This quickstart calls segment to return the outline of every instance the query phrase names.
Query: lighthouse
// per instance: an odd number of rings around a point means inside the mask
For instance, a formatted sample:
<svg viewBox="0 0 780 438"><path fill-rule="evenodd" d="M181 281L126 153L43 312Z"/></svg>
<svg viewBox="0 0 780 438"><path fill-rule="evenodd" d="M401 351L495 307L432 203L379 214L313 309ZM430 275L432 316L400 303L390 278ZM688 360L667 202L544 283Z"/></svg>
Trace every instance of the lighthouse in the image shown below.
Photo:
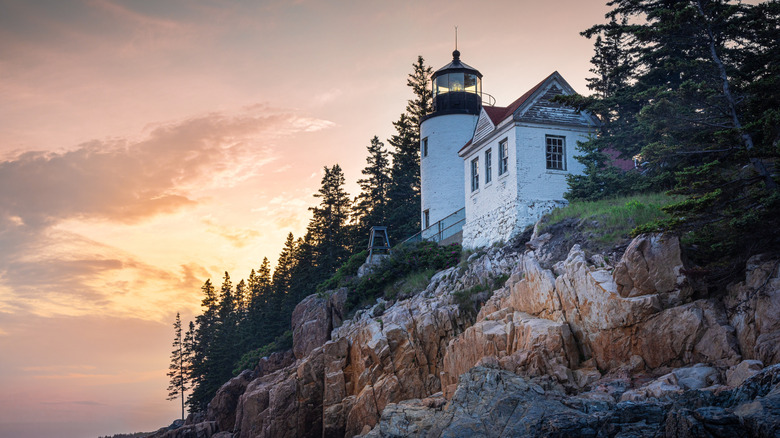
<svg viewBox="0 0 780 438"><path fill-rule="evenodd" d="M463 159L458 155L458 151L472 139L482 106L482 75L478 70L460 61L460 51L454 50L452 62L437 70L432 76L433 111L422 118L420 126L421 222L423 231L451 215L463 209L465 204Z"/></svg>

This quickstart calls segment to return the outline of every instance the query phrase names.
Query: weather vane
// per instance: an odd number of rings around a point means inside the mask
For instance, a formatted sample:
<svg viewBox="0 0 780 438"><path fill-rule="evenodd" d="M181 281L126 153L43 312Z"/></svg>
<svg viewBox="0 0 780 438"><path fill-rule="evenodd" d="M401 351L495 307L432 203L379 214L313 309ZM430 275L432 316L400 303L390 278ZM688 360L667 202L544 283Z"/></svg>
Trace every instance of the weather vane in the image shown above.
<svg viewBox="0 0 780 438"><path fill-rule="evenodd" d="M458 42L458 27L456 24L455 29L455 50L457 50Z"/></svg>

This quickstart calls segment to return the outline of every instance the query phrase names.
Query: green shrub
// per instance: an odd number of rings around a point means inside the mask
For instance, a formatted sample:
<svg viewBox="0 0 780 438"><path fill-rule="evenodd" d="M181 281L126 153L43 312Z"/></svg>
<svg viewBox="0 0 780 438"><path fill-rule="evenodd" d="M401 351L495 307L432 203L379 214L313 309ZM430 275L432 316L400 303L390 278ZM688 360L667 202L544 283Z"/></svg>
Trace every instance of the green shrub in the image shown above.
<svg viewBox="0 0 780 438"><path fill-rule="evenodd" d="M494 289L498 289L504 286L507 280L509 279L510 275L508 274L503 274L494 279Z"/></svg>
<svg viewBox="0 0 780 438"><path fill-rule="evenodd" d="M321 293L328 290L336 289L345 285L348 281L356 276L358 270L366 261L368 254L368 250L364 250L352 255L336 272L332 277L318 285L316 289L318 293Z"/></svg>
<svg viewBox="0 0 780 438"><path fill-rule="evenodd" d="M480 294L490 290L488 284L481 283L464 290L454 292L453 295L454 302L458 305L462 313L474 315L478 312L483 300L480 298Z"/></svg>
<svg viewBox="0 0 780 438"><path fill-rule="evenodd" d="M253 369L258 363L261 358L266 357L275 352L284 351L292 348L293 344L292 331L288 330L276 338L270 343L264 346L246 353L242 356L236 364L233 370L233 375L236 376L246 369Z"/></svg>
<svg viewBox="0 0 780 438"><path fill-rule="evenodd" d="M377 298L384 296L386 290L391 296L385 298L393 299L401 291L390 286L401 280L409 279L408 286L420 289L421 280L425 277L426 284L430 277L425 271L436 271L456 266L460 260L461 248L459 244L440 246L434 242L423 241L414 243L397 245L392 251L390 257L386 258L370 273L359 279L354 279L346 284L349 290L346 306L347 312L361 305L372 302ZM418 276L416 280L411 281L411 276Z"/></svg>
<svg viewBox="0 0 780 438"><path fill-rule="evenodd" d="M434 269L428 269L427 270L416 272L389 285L384 290L382 295L388 299L405 298L414 295L415 293L425 289L429 283L431 278L436 272Z"/></svg>

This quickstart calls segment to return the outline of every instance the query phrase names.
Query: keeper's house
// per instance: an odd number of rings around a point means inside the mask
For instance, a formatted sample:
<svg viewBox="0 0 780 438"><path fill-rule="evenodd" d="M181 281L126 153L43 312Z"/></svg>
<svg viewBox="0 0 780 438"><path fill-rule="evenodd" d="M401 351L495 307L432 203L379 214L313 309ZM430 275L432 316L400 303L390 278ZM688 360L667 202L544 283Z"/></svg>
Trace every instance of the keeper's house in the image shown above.
<svg viewBox="0 0 780 438"><path fill-rule="evenodd" d="M556 95L575 93L571 87L556 71L506 107L490 106L490 97L482 92L480 72L460 61L460 54L456 49L451 63L436 71L432 77L433 111L421 121L421 201L422 237L436 240L457 239L462 227L462 243L465 248L480 247L508 239L539 219L545 213L566 203L563 194L567 189L566 175L582 173L584 166L574 159L577 142L584 141L595 132L597 121L588 114L552 101Z"/></svg>

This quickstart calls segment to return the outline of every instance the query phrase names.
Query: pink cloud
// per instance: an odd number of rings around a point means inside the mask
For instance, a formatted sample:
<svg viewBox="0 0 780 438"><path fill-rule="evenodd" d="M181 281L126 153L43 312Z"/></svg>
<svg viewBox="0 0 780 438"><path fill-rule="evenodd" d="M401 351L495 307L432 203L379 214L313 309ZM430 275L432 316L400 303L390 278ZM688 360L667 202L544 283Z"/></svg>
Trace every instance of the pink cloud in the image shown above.
<svg viewBox="0 0 780 438"><path fill-rule="evenodd" d="M101 219L124 223L134 223L152 216L174 212L196 203L190 192L196 188L210 185L229 186L254 174L263 165L275 159L268 140L299 131L320 130L330 125L327 121L306 118L287 113L229 115L214 113L179 122L160 125L153 128L147 138L139 141L119 140L95 140L63 153L41 152L26 152L0 164L0 221L19 221L29 226L48 225L67 218Z"/></svg>

